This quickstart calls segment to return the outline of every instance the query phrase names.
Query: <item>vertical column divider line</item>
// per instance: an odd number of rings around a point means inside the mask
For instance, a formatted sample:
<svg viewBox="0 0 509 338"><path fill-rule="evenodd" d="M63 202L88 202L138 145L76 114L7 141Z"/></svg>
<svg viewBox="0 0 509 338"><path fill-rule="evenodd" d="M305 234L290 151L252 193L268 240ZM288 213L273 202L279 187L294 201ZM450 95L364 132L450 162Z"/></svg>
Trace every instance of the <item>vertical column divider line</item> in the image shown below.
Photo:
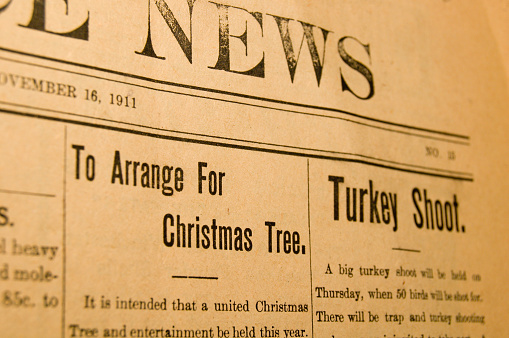
<svg viewBox="0 0 509 338"><path fill-rule="evenodd" d="M65 337L65 331L66 291L66 201L66 189L67 181L66 183L67 163L67 124L64 127L64 161L63 170L64 168L63 177L63 220L62 251L62 260L63 264L62 268L63 272L62 277L62 299L61 301L62 313L61 334L63 338Z"/></svg>
<svg viewBox="0 0 509 338"><path fill-rule="evenodd" d="M312 338L314 337L314 322L313 318L314 314L313 305L313 284L312 261L311 239L310 216L310 188L309 165L309 157L307 160L307 200L308 222L309 244L309 252L310 274L310 283L311 289L310 287L311 305L311 326L312 330L311 334Z"/></svg>

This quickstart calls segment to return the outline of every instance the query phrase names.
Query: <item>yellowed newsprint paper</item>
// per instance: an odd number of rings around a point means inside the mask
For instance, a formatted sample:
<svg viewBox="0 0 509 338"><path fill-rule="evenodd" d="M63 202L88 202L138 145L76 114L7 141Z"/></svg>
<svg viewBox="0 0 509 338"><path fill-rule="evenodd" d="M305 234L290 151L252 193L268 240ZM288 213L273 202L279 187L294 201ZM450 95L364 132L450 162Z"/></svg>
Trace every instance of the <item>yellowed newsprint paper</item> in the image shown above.
<svg viewBox="0 0 509 338"><path fill-rule="evenodd" d="M264 1L220 0L0 0L0 338L166 337L205 338L483 338L508 337L509 267L509 183L509 100L507 62L507 1L411 0Z"/></svg>

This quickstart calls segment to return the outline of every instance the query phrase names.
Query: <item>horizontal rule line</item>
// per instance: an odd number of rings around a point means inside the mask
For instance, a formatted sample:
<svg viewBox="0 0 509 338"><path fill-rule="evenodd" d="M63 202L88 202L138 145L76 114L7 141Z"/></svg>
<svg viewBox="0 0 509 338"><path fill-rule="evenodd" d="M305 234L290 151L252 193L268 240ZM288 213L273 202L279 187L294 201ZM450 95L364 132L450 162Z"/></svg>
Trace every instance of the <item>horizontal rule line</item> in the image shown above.
<svg viewBox="0 0 509 338"><path fill-rule="evenodd" d="M467 146L470 145L469 141L447 139L442 137L419 134L413 132L405 131L383 127L338 116L324 115L326 114L311 113L288 109L278 108L265 105L249 103L224 99L201 95L185 93L172 90L163 89L117 80L94 75L86 74L74 71L66 70L23 61L0 57L1 60L9 61L41 68L68 73L121 84L132 86L149 90L192 97L207 100L211 100L236 104L246 106L274 110L302 115L339 120L367 127L396 133L411 136Z"/></svg>
<svg viewBox="0 0 509 338"><path fill-rule="evenodd" d="M468 181L473 182L473 177L465 177L421 171L376 163L366 160L346 158L338 156L334 156L311 154L304 153L296 151L290 151L264 148L258 147L224 143L212 141L202 140L173 136L162 135L136 130L98 124L87 122L54 117L8 110L0 108L0 112L15 115L46 120L66 123L102 129L125 133L175 141L228 148L245 150L270 153L282 155L296 156L310 158L339 161L356 163L369 165L381 168L416 174L462 181Z"/></svg>
<svg viewBox="0 0 509 338"><path fill-rule="evenodd" d="M20 191L4 189L0 189L0 193L11 194L25 195L41 197L44 197L53 198L57 196L53 194L40 193L34 192Z"/></svg>
<svg viewBox="0 0 509 338"><path fill-rule="evenodd" d="M210 88L183 84L179 83L154 79L138 75L89 65L25 52L0 47L0 50L21 55L38 58L44 60L61 63L69 65L122 76L144 81L181 88L237 97L254 100L279 104L310 109L322 110L341 114L373 122L384 124L390 126L404 128L417 131L446 136L463 140L470 140L469 136L426 128L418 127L374 118L351 112L335 108L275 99L245 94ZM398 130L382 128L373 125L365 124L364 125L385 130L407 134L409 134ZM223 100L234 103L243 104L242 102ZM410 135L425 137L424 135L412 134ZM100 78L105 80L114 81L114 80L106 78ZM363 124L358 122L349 120L347 121ZM303 113L296 111L290 111L297 113ZM211 100L216 98L207 97ZM33 65L36 66L45 67L41 65ZM444 141L455 142L448 140L441 140ZM137 85L131 83L124 84ZM174 93L178 95L184 93ZM273 109L273 107L263 107ZM66 70L59 69L61 72ZM18 60L9 60L19 62ZM147 88L151 90L156 88ZM89 76L91 75L79 74Z"/></svg>
<svg viewBox="0 0 509 338"><path fill-rule="evenodd" d="M175 275L171 277L177 279L194 279L211 280L218 280L218 277L200 276L187 276Z"/></svg>
<svg viewBox="0 0 509 338"><path fill-rule="evenodd" d="M413 249L401 248L392 248L392 250L399 251L412 252L416 253L420 253L422 251L420 250Z"/></svg>
<svg viewBox="0 0 509 338"><path fill-rule="evenodd" d="M103 122L111 122L134 127L139 127L157 131L176 133L191 136L195 136L213 138L223 140L248 143L267 146L280 147L303 151L311 151L323 153L328 153L338 155L342 155L355 156L370 160L382 162L390 164L403 166L417 169L421 169L444 173L467 176L472 176L471 173L442 169L411 164L388 160L365 155L352 153L303 147L272 143L240 139L196 133L159 128L138 124L115 120L95 117L78 114L56 110L2 101L0 99L0 103L20 108L27 108L51 112L71 116L91 119Z"/></svg>

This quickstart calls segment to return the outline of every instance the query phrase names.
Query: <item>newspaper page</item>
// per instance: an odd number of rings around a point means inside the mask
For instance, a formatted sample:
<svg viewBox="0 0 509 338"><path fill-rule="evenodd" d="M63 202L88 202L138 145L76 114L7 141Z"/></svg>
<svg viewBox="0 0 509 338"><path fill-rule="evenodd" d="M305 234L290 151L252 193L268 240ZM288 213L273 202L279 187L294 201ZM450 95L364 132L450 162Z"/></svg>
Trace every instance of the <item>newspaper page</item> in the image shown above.
<svg viewBox="0 0 509 338"><path fill-rule="evenodd" d="M423 0L354 1L135 0L128 1L28 0L0 0L0 337L104 337L291 338L296 337L477 338L508 337L508 202L509 131L506 44L499 28L504 22L489 1Z"/></svg>

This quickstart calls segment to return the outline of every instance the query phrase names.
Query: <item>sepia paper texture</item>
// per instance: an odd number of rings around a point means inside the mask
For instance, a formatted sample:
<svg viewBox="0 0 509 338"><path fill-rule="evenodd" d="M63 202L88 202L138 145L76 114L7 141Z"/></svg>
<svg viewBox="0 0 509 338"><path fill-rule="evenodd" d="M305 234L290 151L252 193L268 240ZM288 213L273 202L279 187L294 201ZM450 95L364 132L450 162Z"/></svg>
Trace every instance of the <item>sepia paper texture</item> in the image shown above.
<svg viewBox="0 0 509 338"><path fill-rule="evenodd" d="M509 157L507 1L416 0L412 1L266 1L138 0L134 1L0 0L0 337L157 337L272 338L277 337L480 338L509 336L506 323L508 295L508 180Z"/></svg>

